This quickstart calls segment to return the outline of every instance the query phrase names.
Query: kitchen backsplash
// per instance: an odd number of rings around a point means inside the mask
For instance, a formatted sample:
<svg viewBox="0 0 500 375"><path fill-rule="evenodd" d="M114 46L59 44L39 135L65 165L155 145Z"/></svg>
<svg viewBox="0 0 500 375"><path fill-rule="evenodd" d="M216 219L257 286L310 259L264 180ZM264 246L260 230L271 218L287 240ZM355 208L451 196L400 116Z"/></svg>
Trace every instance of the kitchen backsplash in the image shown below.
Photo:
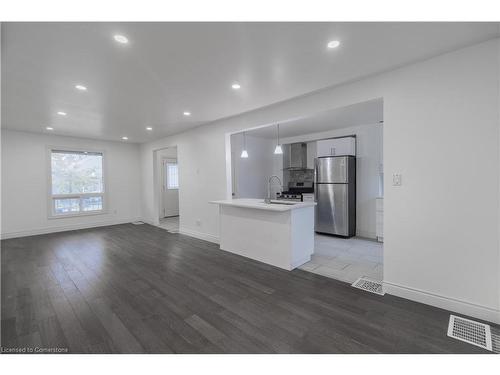
<svg viewBox="0 0 500 375"><path fill-rule="evenodd" d="M288 181L293 182L314 182L314 169L305 169L303 170L294 170L286 171L290 174L289 175Z"/></svg>

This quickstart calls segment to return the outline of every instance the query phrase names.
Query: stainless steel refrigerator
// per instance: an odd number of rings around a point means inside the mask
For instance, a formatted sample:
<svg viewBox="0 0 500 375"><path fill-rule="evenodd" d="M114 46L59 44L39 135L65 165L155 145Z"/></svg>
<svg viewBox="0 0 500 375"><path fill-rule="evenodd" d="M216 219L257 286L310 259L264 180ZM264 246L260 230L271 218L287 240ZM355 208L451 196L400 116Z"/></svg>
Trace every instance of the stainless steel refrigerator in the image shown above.
<svg viewBox="0 0 500 375"><path fill-rule="evenodd" d="M321 233L326 233L346 237L353 237L356 233L356 158L353 156L329 156L325 157L317 157L315 165L315 196L317 204L315 211L315 231Z"/></svg>

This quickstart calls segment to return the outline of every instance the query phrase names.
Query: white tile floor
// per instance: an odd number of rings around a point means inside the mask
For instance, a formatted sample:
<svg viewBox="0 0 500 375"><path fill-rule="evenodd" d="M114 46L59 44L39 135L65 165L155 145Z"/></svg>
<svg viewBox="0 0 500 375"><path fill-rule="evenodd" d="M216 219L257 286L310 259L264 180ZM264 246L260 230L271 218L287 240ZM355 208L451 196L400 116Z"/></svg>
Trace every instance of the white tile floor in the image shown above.
<svg viewBox="0 0 500 375"><path fill-rule="evenodd" d="M383 244L375 241L354 237L349 239L345 239L326 235L315 234L315 249L311 261L299 267L301 269L343 281L352 283L362 276L366 276L378 280L383 280Z"/></svg>
<svg viewBox="0 0 500 375"><path fill-rule="evenodd" d="M173 217L168 217L160 219L160 223L158 226L172 233L178 233L179 231L179 216L175 216Z"/></svg>

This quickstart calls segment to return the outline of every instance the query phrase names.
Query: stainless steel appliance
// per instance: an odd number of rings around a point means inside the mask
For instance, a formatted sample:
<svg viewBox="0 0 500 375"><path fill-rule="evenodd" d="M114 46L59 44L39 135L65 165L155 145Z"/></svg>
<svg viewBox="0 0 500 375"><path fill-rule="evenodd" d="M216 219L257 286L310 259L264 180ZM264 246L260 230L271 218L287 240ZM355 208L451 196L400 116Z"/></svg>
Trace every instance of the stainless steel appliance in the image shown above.
<svg viewBox="0 0 500 375"><path fill-rule="evenodd" d="M314 193L313 182L289 182L288 186L288 190L282 192L276 199L284 200L299 201L303 201L303 194Z"/></svg>
<svg viewBox="0 0 500 375"><path fill-rule="evenodd" d="M283 149L283 170L301 170L307 168L307 143L295 143L293 144L286 144L282 145Z"/></svg>
<svg viewBox="0 0 500 375"><path fill-rule="evenodd" d="M315 173L316 177L315 190L315 194L317 205L315 211L315 231L321 233L326 233L346 237L350 237L356 235L356 158L353 156L329 156L316 158L315 163Z"/></svg>

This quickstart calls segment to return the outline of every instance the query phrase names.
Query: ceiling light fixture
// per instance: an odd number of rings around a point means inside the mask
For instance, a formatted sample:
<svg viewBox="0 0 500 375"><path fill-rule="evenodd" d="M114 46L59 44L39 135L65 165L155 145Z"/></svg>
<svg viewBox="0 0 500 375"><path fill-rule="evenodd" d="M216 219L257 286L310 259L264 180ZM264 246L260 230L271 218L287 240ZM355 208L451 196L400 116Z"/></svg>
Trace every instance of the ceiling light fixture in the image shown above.
<svg viewBox="0 0 500 375"><path fill-rule="evenodd" d="M283 154L283 151L280 143L279 134L279 124L277 124L277 144L275 150L274 149L274 154Z"/></svg>
<svg viewBox="0 0 500 375"><path fill-rule="evenodd" d="M47 125L46 130L50 131L54 130L54 128L49 126L48 127Z"/></svg>
<svg viewBox="0 0 500 375"><path fill-rule="evenodd" d="M246 132L243 132L243 149L241 153L241 158L248 158L248 153L246 147Z"/></svg>
<svg viewBox="0 0 500 375"><path fill-rule="evenodd" d="M240 89L241 87L242 86L238 83L233 83L231 87L236 90Z"/></svg>
<svg viewBox="0 0 500 375"><path fill-rule="evenodd" d="M87 87L77 84L79 85L75 85L75 88L81 91L87 91Z"/></svg>
<svg viewBox="0 0 500 375"><path fill-rule="evenodd" d="M184 114L182 115L187 116L191 116L191 112L187 111L186 111L182 113Z"/></svg>
<svg viewBox="0 0 500 375"><path fill-rule="evenodd" d="M127 37L126 37L122 35L116 34L118 35L114 35L114 37L113 37L116 42L123 44L127 44L129 42Z"/></svg>
<svg viewBox="0 0 500 375"><path fill-rule="evenodd" d="M120 139L124 140L128 140L128 137L126 136L124 136Z"/></svg>
<svg viewBox="0 0 500 375"><path fill-rule="evenodd" d="M327 45L329 49L333 49L339 47L340 43L338 40L334 40L329 42L328 43Z"/></svg>
<svg viewBox="0 0 500 375"><path fill-rule="evenodd" d="M148 131L152 131L154 129L151 127L146 127L147 132Z"/></svg>
<svg viewBox="0 0 500 375"><path fill-rule="evenodd" d="M57 114L62 116L66 116L67 114L67 113L62 111L58 111Z"/></svg>

